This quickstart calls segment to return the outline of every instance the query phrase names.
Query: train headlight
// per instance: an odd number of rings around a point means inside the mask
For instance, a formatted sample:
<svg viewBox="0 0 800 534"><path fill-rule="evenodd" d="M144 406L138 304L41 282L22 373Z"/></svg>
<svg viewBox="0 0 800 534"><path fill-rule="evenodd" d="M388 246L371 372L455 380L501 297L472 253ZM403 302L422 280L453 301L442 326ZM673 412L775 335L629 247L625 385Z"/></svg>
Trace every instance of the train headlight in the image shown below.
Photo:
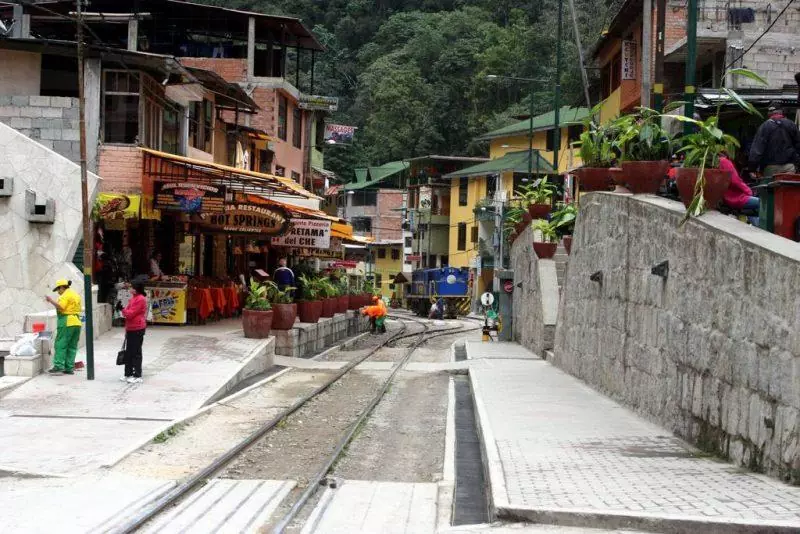
<svg viewBox="0 0 800 534"><path fill-rule="evenodd" d="M448 284L452 284L456 283L456 276L452 274L451 274L446 277L446 281Z"/></svg>

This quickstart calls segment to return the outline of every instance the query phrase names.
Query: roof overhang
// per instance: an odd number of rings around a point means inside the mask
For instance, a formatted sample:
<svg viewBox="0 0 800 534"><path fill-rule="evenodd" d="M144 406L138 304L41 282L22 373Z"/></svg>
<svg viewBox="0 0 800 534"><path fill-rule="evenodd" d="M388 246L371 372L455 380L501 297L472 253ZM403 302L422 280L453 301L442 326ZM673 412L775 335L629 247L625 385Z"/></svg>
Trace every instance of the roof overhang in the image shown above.
<svg viewBox="0 0 800 534"><path fill-rule="evenodd" d="M698 31L697 42L697 58L711 58L715 53L726 50L727 32L713 32L705 30L702 32ZM665 52L664 61L668 63L685 63L687 59L687 40L685 37L678 41L669 49Z"/></svg>
<svg viewBox="0 0 800 534"><path fill-rule="evenodd" d="M237 84L228 82L214 71L192 67L187 67L187 69L199 82L204 87L215 93L215 105L224 109L235 110L247 113L254 113L260 108L246 92Z"/></svg>

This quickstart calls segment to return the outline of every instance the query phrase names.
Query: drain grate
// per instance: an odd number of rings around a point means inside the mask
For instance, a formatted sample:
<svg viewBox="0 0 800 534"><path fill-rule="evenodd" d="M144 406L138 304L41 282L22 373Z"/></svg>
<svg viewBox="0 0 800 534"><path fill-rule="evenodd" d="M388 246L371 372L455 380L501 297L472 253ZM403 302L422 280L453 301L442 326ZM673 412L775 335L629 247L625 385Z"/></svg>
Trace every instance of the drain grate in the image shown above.
<svg viewBox="0 0 800 534"><path fill-rule="evenodd" d="M470 383L466 377L455 377L455 426L456 433L455 456L455 473L456 477L453 525L461 525L485 523L489 521L489 515L483 464L480 444L477 432L476 421ZM465 352L462 360L466 358L465 348L461 344L461 350ZM456 356L458 360L458 346L456 346Z"/></svg>
<svg viewBox="0 0 800 534"><path fill-rule="evenodd" d="M458 344L454 346L455 352L455 361L465 361L467 358L467 354L465 344Z"/></svg>

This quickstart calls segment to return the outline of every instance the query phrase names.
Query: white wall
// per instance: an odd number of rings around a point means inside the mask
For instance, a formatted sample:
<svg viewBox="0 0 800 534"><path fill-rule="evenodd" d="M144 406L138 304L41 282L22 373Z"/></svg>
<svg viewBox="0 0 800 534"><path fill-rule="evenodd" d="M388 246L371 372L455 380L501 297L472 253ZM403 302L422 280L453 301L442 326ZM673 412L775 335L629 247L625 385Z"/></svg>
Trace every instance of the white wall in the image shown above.
<svg viewBox="0 0 800 534"><path fill-rule="evenodd" d="M3 50L0 54L0 96L35 95L40 95L41 69L41 54L21 51Z"/></svg>
<svg viewBox="0 0 800 534"><path fill-rule="evenodd" d="M21 332L26 314L48 310L50 306L45 303L44 296L52 294L51 285L56 279L65 277L73 281L73 287L82 294L82 275L71 262L80 239L81 228L81 186L79 166L0 122L0 176L14 178L13 197L0 197L0 337L9 337ZM25 189L35 190L41 203L46 195L55 200L55 224L29 223L25 214ZM93 199L99 178L90 173L90 192Z"/></svg>

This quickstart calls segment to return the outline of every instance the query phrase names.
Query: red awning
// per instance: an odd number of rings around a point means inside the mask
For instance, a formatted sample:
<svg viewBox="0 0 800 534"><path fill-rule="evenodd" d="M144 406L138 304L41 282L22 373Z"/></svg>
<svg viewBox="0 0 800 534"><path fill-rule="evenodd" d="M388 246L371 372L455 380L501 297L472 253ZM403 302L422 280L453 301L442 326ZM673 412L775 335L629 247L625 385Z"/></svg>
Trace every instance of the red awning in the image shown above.
<svg viewBox="0 0 800 534"><path fill-rule="evenodd" d="M341 184L337 184L337 185L330 186L329 188L325 190L324 195L325 196L336 196L339 192L341 188Z"/></svg>

